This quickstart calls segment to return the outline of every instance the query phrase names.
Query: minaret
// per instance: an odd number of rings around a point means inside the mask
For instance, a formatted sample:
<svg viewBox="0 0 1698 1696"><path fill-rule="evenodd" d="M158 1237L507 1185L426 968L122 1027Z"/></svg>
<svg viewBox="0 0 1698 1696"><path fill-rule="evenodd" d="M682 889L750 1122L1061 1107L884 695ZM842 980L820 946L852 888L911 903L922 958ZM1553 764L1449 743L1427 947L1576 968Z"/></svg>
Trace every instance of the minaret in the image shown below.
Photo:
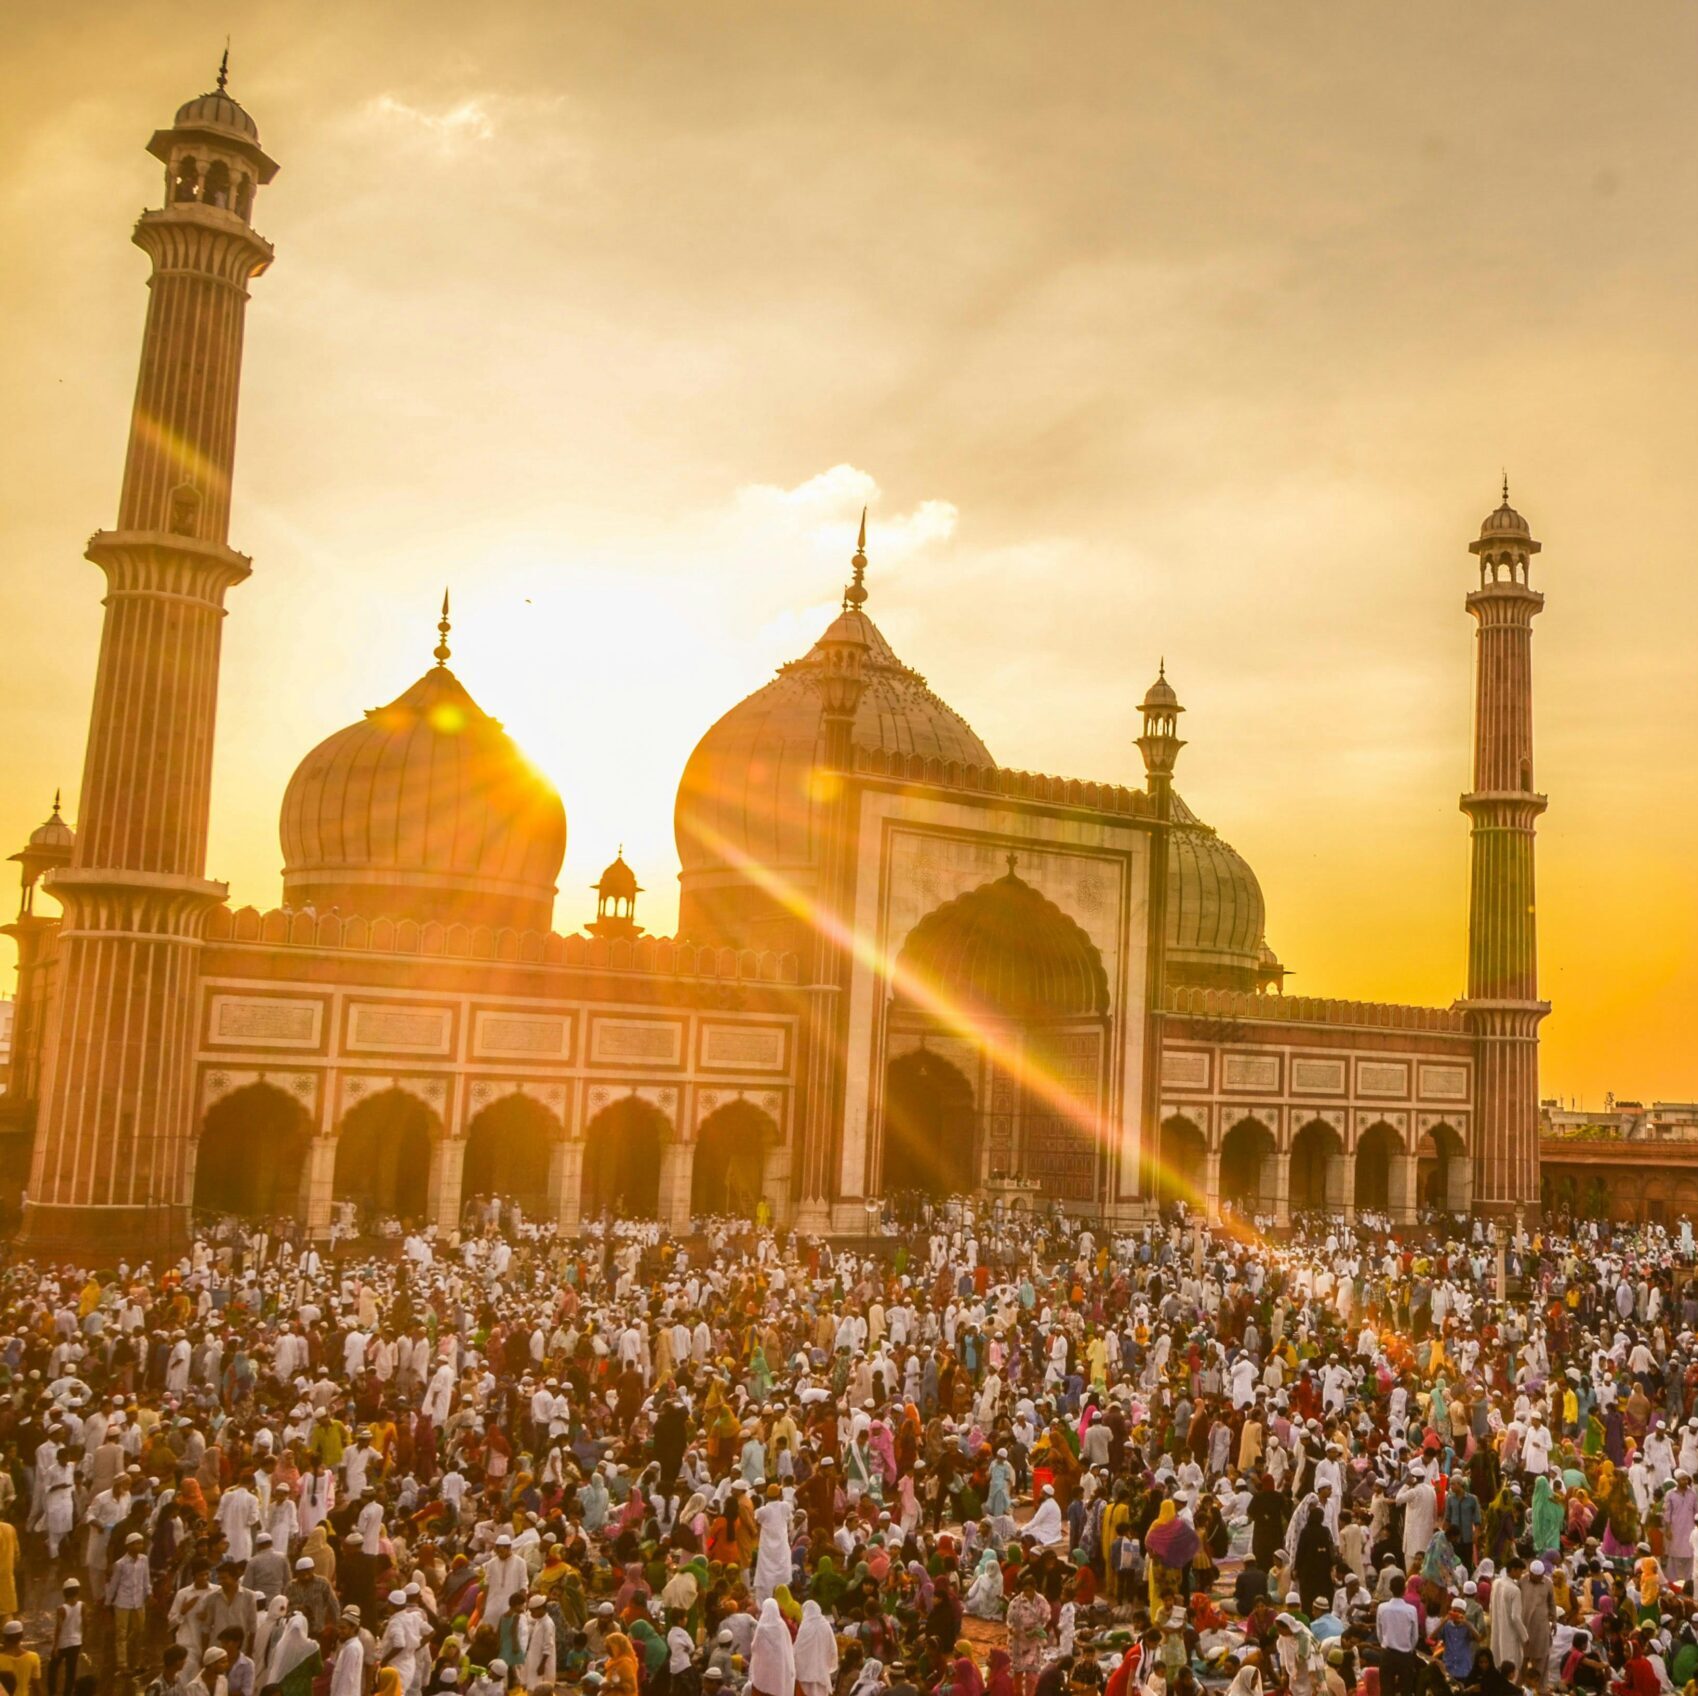
<svg viewBox="0 0 1698 1696"><path fill-rule="evenodd" d="M1507 477L1500 507L1487 516L1470 550L1479 560L1480 584L1465 602L1478 623L1473 790L1460 799L1472 825L1468 987L1464 1003L1477 1037L1474 1150L1474 1207L1501 1216L1537 1210L1540 1194L1538 1150L1538 1031L1549 1006L1538 999L1534 857L1535 824L1548 802L1534 787L1532 699L1532 620L1545 602L1529 585L1530 560L1541 551L1524 518L1509 505Z"/></svg>
<svg viewBox="0 0 1698 1696"><path fill-rule="evenodd" d="M1140 1129L1144 1196L1152 1198L1159 1179L1161 1077L1165 1027L1167 916L1173 780L1178 753L1185 743L1178 735L1178 717L1184 710L1172 685L1166 680L1164 658L1140 708L1143 728L1137 743L1145 764L1153 822L1146 936L1145 1028Z"/></svg>
<svg viewBox="0 0 1698 1696"><path fill-rule="evenodd" d="M192 1121L191 1083L198 951L206 913L227 891L204 876L224 594L249 575L250 561L226 545L247 284L268 266L274 250L249 224L256 189L276 175L251 118L226 92L227 54L215 90L187 103L147 147L164 168L164 205L141 215L132 237L152 262L150 293L117 525L92 537L86 555L106 573L107 589L74 855L50 884L63 909L56 998L47 1033L42 1096L23 1231L34 1253L98 1251L103 1262L125 1253L166 1251L186 1240Z"/></svg>
<svg viewBox="0 0 1698 1696"><path fill-rule="evenodd" d="M803 1086L799 1096L800 1140L799 1207L794 1221L798 1230L827 1231L838 1184L846 1074L844 1022L854 899L856 795L853 783L855 719L867 685L864 666L871 645L865 613L866 515L864 510L840 613L817 644L826 664L815 679L822 699L822 747L819 771L826 776L820 813L819 878L811 920L813 938L802 1049Z"/></svg>

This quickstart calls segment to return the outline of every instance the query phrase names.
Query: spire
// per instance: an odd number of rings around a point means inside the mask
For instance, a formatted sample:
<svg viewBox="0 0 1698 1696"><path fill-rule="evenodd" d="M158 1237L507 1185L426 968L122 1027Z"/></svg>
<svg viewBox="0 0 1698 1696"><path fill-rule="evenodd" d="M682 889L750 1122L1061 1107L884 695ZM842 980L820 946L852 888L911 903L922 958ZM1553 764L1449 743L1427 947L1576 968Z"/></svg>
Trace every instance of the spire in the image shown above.
<svg viewBox="0 0 1698 1696"><path fill-rule="evenodd" d="M1505 507L1509 507L1509 486L1507 474L1507 469L1505 468L1502 474L1502 502Z"/></svg>
<svg viewBox="0 0 1698 1696"><path fill-rule="evenodd" d="M52 810L52 820L62 822L61 805L61 790L56 787Z"/></svg>
<svg viewBox="0 0 1698 1696"><path fill-rule="evenodd" d="M856 551L852 558L852 580L845 590L843 604L845 610L859 610L869 597L864 580L867 563L866 552L866 528L867 508L863 507L858 535Z"/></svg>
<svg viewBox="0 0 1698 1696"><path fill-rule="evenodd" d="M229 37L227 36L218 72L216 85L219 93L226 93L227 86L229 53Z"/></svg>
<svg viewBox="0 0 1698 1696"><path fill-rule="evenodd" d="M450 655L448 640L451 627L449 614L450 610L449 593L445 588L441 610L441 616L437 627L439 632L439 641L433 653L438 667L445 668Z"/></svg>

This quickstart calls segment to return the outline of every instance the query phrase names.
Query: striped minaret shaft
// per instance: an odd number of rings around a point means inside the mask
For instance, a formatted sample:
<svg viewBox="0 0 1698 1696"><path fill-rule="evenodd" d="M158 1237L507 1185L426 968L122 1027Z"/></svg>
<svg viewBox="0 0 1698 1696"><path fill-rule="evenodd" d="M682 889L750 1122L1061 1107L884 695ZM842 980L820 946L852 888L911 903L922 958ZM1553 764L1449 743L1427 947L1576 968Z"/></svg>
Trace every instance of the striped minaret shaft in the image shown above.
<svg viewBox="0 0 1698 1696"><path fill-rule="evenodd" d="M273 250L249 225L255 191L275 174L250 118L225 92L222 70L217 90L186 104L148 146L165 167L164 205L141 215L132 237L153 265L117 527L92 537L86 555L106 573L107 587L73 860L51 883L63 909L56 991L46 1034L41 1106L27 1197L24 1237L39 1252L99 1248L103 1257L168 1250L186 1238L193 1117L191 1096L198 955L205 914L226 892L204 877L224 594L249 574L250 562L227 545L247 283L267 267Z"/></svg>
<svg viewBox="0 0 1698 1696"><path fill-rule="evenodd" d="M1535 789L1533 750L1532 621L1545 602L1529 583L1531 559L1541 551L1524 520L1509 504L1506 482L1503 504L1487 517L1471 550L1479 560L1480 584L1466 599L1477 626L1473 788L1460 802L1472 825L1467 1007L1477 1042L1474 1150L1476 1209L1501 1215L1536 1211L1540 1194L1538 1143L1538 1035L1549 1006L1538 999L1534 854L1536 821L1548 803Z"/></svg>

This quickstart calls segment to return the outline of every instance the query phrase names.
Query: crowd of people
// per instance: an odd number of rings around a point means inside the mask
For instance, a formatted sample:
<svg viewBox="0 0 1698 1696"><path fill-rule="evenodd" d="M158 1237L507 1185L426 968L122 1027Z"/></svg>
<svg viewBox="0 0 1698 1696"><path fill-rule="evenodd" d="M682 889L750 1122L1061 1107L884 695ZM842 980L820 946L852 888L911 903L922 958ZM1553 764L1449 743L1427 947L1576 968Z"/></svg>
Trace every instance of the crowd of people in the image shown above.
<svg viewBox="0 0 1698 1696"><path fill-rule="evenodd" d="M78 1268L9 1261L0 1284L0 1691L168 1696L545 1696L1194 1696L1200 1685L1242 1696L1510 1696L1515 1690L1697 1695L1698 1317L1689 1234L1566 1223L1495 1241L1479 1223L1401 1228L1313 1219L1280 1239L1173 1218L1114 1233L1056 1214L982 1218L958 1199L843 1247L733 1220L698 1221L688 1237L607 1221L570 1240L480 1199L460 1232L345 1237L321 1250L276 1224L211 1223L180 1263Z"/></svg>

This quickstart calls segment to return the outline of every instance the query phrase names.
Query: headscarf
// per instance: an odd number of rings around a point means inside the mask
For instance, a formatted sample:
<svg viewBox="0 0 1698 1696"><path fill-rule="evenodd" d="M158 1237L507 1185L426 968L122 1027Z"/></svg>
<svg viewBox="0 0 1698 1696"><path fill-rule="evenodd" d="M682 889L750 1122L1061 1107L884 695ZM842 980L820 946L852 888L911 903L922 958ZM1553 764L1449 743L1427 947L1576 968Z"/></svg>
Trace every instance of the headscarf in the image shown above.
<svg viewBox="0 0 1698 1696"><path fill-rule="evenodd" d="M1156 1519L1145 1536L1145 1551L1169 1568L1182 1568L1191 1562L1200 1548L1200 1540L1192 1523L1178 1514L1174 1502L1169 1499L1163 1501Z"/></svg>
<svg viewBox="0 0 1698 1696"><path fill-rule="evenodd" d="M378 1673L375 1696L402 1696L403 1686L401 1675L398 1669L392 1666L387 1666L380 1669Z"/></svg>
<svg viewBox="0 0 1698 1696"><path fill-rule="evenodd" d="M796 1602L788 1584L781 1584L775 1588L774 1599L782 1616L791 1623L798 1623L802 1617L803 1610L800 1604Z"/></svg>
<svg viewBox="0 0 1698 1696"><path fill-rule="evenodd" d="M796 1682L794 1647L776 1599L769 1597L763 1604L752 1640L749 1664L749 1684L759 1696L791 1696Z"/></svg>
<svg viewBox="0 0 1698 1696"><path fill-rule="evenodd" d="M667 1643L646 1619L638 1619L631 1624L630 1632L636 1651L641 1653L647 1671L652 1674L668 1659Z"/></svg>
<svg viewBox="0 0 1698 1696"><path fill-rule="evenodd" d="M860 1673L850 1691L848 1696L877 1696L886 1686L884 1675L884 1663L876 1658L868 1658L864 1663Z"/></svg>
<svg viewBox="0 0 1698 1696"><path fill-rule="evenodd" d="M796 1682L806 1690L816 1688L829 1689L834 1680L838 1664L838 1650L831 1624L825 1617L817 1601L809 1600L803 1607L801 1620L793 1646Z"/></svg>
<svg viewBox="0 0 1698 1696"><path fill-rule="evenodd" d="M990 1651L988 1662L988 1676L985 1683L986 1696L1014 1696L1011 1668L1011 1656L1005 1648L995 1648Z"/></svg>
<svg viewBox="0 0 1698 1696"><path fill-rule="evenodd" d="M950 1669L950 1681L952 1696L984 1696L984 1682L977 1666L969 1654L959 1652Z"/></svg>
<svg viewBox="0 0 1698 1696"><path fill-rule="evenodd" d="M272 1648L263 1683L279 1684L303 1662L318 1654L318 1646L309 1633L305 1613L297 1612L290 1616L281 1636Z"/></svg>
<svg viewBox="0 0 1698 1696"><path fill-rule="evenodd" d="M607 1634L605 1645L607 1657L606 1675L607 1683L619 1689L634 1693L638 1690L639 1675L635 1649L632 1639L620 1631Z"/></svg>

